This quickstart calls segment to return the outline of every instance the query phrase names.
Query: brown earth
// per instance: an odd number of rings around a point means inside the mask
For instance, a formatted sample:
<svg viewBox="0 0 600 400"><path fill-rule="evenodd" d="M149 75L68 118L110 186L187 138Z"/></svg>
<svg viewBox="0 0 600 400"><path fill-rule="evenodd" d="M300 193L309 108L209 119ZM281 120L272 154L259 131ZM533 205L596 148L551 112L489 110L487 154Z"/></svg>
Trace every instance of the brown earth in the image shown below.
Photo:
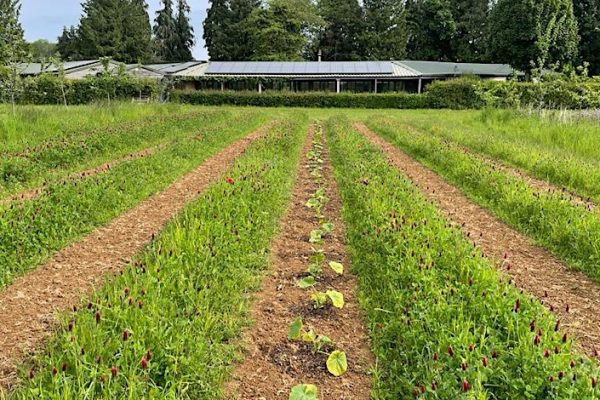
<svg viewBox="0 0 600 400"><path fill-rule="evenodd" d="M433 201L447 218L459 226L482 251L488 257L495 262L498 269L509 275L514 285L535 296L561 319L561 326L576 338L579 346L592 357L599 358L596 350L600 350L600 294L599 285L580 272L570 270L568 266L549 252L534 244L531 240L500 221L489 212L471 201L457 188L447 183L438 175L425 167L394 146L378 136L362 123L355 123L354 127L364 135L387 155L391 164L403 171L424 194L427 198Z"/></svg>
<svg viewBox="0 0 600 400"><path fill-rule="evenodd" d="M356 279L348 272L350 261L344 246L344 228L340 213L341 201L326 150L323 155L326 195L330 200L324 208L323 213L335 226L334 233L326 238L324 248L327 261L340 261L345 267L345 275L338 276L326 266L316 288L319 292L334 289L344 294L345 306L341 310L329 308L315 311L310 300L311 289L303 290L297 287L297 281L304 276L312 253L312 246L308 241L311 231L320 227L314 211L304 206L311 196L319 187L310 175L307 154L310 149L315 127L312 126L306 143L290 205L281 223L279 235L272 244L272 273L264 279L261 290L257 295L251 314L256 326L246 333L243 344L246 348L245 360L235 369L234 379L225 387L229 397L237 399L287 399L292 386L303 383L315 384L319 390L319 399L369 399L371 387L369 369L373 362L368 337L364 327L356 295ZM327 355L314 355L310 344L287 340L289 326L296 317L301 317L305 326L330 337L340 349L346 352L349 366L347 373L335 379L326 369Z"/></svg>
<svg viewBox="0 0 600 400"><path fill-rule="evenodd" d="M17 379L17 367L26 355L41 347L56 324L56 314L80 303L81 297L103 283L105 275L118 272L164 228L167 222L189 202L194 199L233 164L236 159L244 153L251 143L263 136L273 124L269 124L232 144L165 189L114 220L106 226L98 229L81 240L60 251L48 262L20 278L0 293L0 388L9 388Z"/></svg>

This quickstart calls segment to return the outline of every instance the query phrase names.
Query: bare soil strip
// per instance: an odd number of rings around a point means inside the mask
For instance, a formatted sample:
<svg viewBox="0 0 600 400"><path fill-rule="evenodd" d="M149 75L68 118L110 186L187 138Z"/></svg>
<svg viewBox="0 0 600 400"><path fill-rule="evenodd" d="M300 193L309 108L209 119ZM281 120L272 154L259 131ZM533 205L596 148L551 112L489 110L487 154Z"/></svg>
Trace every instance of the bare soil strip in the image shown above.
<svg viewBox="0 0 600 400"><path fill-rule="evenodd" d="M231 397L241 399L288 399L292 386L303 383L317 385L320 399L340 400L345 399L370 399L371 379L368 373L373 359L356 295L356 279L348 272L339 277L324 268L321 282L317 286L318 290L336 289L344 294L346 304L342 310L334 309L315 310L310 300L311 289L303 290L297 287L297 280L305 275L312 249L309 241L310 231L320 227L313 211L304 206L318 187L310 175L306 155L310 148L315 127L312 126L305 147L291 203L281 223L279 235L272 244L272 274L265 278L252 310L252 318L256 324L247 334L244 340L247 350L245 361L236 368L233 381L226 388ZM329 336L348 357L348 372L337 379L328 373L326 366L327 355L314 355L309 344L287 340L289 326L296 317L302 317L304 325L315 329L317 333ZM324 249L327 260L338 261L344 264L347 272L350 261L344 247L344 228L340 213L341 201L333 176L326 150L324 156L324 174L329 201L322 212L335 226L334 233L326 238Z"/></svg>
<svg viewBox="0 0 600 400"><path fill-rule="evenodd" d="M513 176L523 181L539 194L543 193L556 194L561 195L563 199L570 201L573 205L585 208L589 211L596 209L596 205L590 198L586 198L568 189L534 177L518 168L513 167L506 164L485 154L479 153L474 151L468 147L455 142L446 138L440 138L448 147L457 149L465 154L469 155L478 159L492 167L494 169ZM404 126L410 131L415 131L420 135L425 133L409 125Z"/></svg>
<svg viewBox="0 0 600 400"><path fill-rule="evenodd" d="M67 181L77 181L92 176L106 172L123 163L137 159L147 157L166 147L166 144L161 144L132 153L119 159L108 162L91 169L80 171L62 180ZM11 196L6 203L17 201L31 201L40 197L45 189L45 184L43 187L30 190Z"/></svg>
<svg viewBox="0 0 600 400"><path fill-rule="evenodd" d="M0 293L0 387L7 387L16 381L18 365L28 353L39 348L56 324L56 313L66 310L80 303L81 296L91 292L94 287L102 284L105 275L117 272L130 262L131 257L140 252L177 212L194 199L233 164L255 140L261 137L272 124L268 124L235 143L203 162L199 167L165 189L86 237L57 253L50 261L24 276Z"/></svg>
<svg viewBox="0 0 600 400"><path fill-rule="evenodd" d="M536 245L528 238L498 220L486 210L473 203L459 190L391 144L378 136L362 123L355 123L354 127L386 153L391 164L403 171L427 197L434 202L448 219L461 226L463 230L484 253L488 257L495 261L498 268L510 276L514 285L535 296L559 317L562 327L577 338L579 345L591 356L599 358L596 350L600 350L600 293L599 286L581 273L570 270L568 266L547 251Z"/></svg>

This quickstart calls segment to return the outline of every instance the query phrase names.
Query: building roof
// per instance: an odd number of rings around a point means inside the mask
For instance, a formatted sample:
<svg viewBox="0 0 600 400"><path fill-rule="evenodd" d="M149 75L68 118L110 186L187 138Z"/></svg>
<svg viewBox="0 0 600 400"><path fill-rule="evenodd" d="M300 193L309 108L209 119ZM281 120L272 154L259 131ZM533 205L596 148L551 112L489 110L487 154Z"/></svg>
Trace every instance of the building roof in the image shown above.
<svg viewBox="0 0 600 400"><path fill-rule="evenodd" d="M416 71L417 71L423 76L429 76L433 77L438 76L475 75L484 76L498 76L507 77L513 74L514 69L508 65L504 64L461 63L428 61L423 61L404 60L395 62Z"/></svg>
<svg viewBox="0 0 600 400"><path fill-rule="evenodd" d="M389 62L370 61L362 62L262 62L210 62L205 75L218 75L275 76L310 75L314 76L319 75L393 75L393 65Z"/></svg>
<svg viewBox="0 0 600 400"><path fill-rule="evenodd" d="M202 61L190 61L192 62L177 63L173 63L151 64L145 66L148 67L156 71L160 71L164 74L176 74L187 69L203 63Z"/></svg>

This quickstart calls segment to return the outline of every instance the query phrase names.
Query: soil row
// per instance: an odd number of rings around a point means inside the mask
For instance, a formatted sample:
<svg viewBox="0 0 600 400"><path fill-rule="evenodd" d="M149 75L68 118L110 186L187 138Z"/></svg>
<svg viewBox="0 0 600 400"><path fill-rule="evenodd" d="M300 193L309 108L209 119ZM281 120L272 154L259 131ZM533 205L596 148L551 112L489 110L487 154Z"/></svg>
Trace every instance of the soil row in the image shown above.
<svg viewBox="0 0 600 400"><path fill-rule="evenodd" d="M511 283L536 297L560 319L562 327L576 337L585 352L596 359L600 348L600 292L597 285L583 274L572 270L564 263L547 251L534 244L530 239L504 224L485 209L473 203L460 190L444 181L440 176L428 169L394 146L377 135L362 123L355 123L354 127L385 153L391 163L408 176L427 198L433 201L447 218L462 229L487 257L491 259L503 273L509 275Z"/></svg>
<svg viewBox="0 0 600 400"><path fill-rule="evenodd" d="M169 220L184 208L186 204L196 198L240 157L252 143L264 135L272 123L259 129L206 160L199 167L165 189L86 237L59 252L50 260L33 271L20 278L13 284L0 293L0 387L9 388L17 380L17 367L26 355L40 348L56 324L56 314L78 305L82 297L103 283L106 275L117 273L161 231Z"/></svg>
<svg viewBox="0 0 600 400"><path fill-rule="evenodd" d="M271 254L272 272L264 281L253 305L251 316L256 325L246 333L243 341L246 352L244 362L235 368L234 379L226 388L231 397L243 399L287 399L292 387L299 384L315 384L319 389L319 399L370 399L371 379L368 373L373 361L356 294L356 279L348 272L350 261L344 244L344 228L340 213L341 202L326 149L323 150L323 180L328 201L321 211L326 219L334 224L334 231L324 239L323 249L326 260L340 262L345 266L346 272L340 276L325 266L313 289L298 288L298 281L306 277L314 247L310 242L311 231L318 229L320 223L313 210L307 207L307 202L320 187L311 175L307 154L310 150L315 130L314 124L310 129L289 207L280 225L280 233L272 243ZM343 376L335 377L328 372L326 365L327 355L315 353L312 345L301 341L289 340L288 335L290 325L297 317L301 318L305 327L332 339L336 347L347 354L348 370ZM345 304L342 309L336 309L331 306L316 309L311 299L312 290L324 292L331 289L340 292L344 295Z"/></svg>

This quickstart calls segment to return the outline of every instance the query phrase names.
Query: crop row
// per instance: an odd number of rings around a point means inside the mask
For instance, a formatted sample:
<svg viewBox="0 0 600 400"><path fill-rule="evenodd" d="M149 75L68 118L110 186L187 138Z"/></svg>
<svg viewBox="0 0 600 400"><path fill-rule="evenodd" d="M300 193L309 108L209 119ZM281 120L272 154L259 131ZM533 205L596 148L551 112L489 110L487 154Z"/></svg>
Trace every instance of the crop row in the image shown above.
<svg viewBox="0 0 600 400"><path fill-rule="evenodd" d="M65 317L62 327L51 339L47 353L38 356L29 372L25 372L22 386L12 393L12 398L161 398L196 399L217 397L238 348L234 342L246 322L249 303L248 291L257 286L268 263L267 255L270 242L289 196L307 119L296 116L294 121L287 120L271 128L268 137L255 142L223 179L213 185L166 228L136 261L91 298L88 305Z"/></svg>
<svg viewBox="0 0 600 400"><path fill-rule="evenodd" d="M155 117L139 122L121 124L108 128L85 137L78 137L74 140L64 140L44 143L42 147L33 149L27 153L15 155L5 155L0 162L0 193L9 194L24 188L30 188L52 179L56 180L76 171L88 169L92 167L124 156L133 152L168 142L203 124L213 124L219 121L224 123L232 116L230 112L203 111Z"/></svg>
<svg viewBox="0 0 600 400"><path fill-rule="evenodd" d="M119 165L107 172L77 180L69 180L50 184L41 196L31 201L0 205L0 288L10 283L16 277L47 259L50 255L82 235L107 222L162 189L212 155L256 127L264 118L256 114L232 120L230 127L211 132L211 125L189 126L188 133L196 135L176 139L167 147L148 157L136 159ZM161 129L166 131L172 128L167 126Z"/></svg>
<svg viewBox="0 0 600 400"><path fill-rule="evenodd" d="M524 180L509 173L497 170L476 155L465 153L452 144L446 144L437 136L411 131L389 124L382 124L375 121L370 124L376 132L393 144L401 148L466 193L473 201L490 210L503 221L514 227L563 259L573 268L581 271L596 281L600 281L600 216L582 206L577 206L559 193L538 193Z"/></svg>
<svg viewBox="0 0 600 400"><path fill-rule="evenodd" d="M60 107L56 106L25 106L17 108L17 113L13 116L11 110L4 110L0 104L0 140L4 145L0 152L2 154L13 154L25 151L47 141L59 140L66 138L80 137L96 133L108 127L122 124L126 125L147 119L151 119L161 115L170 115L176 113L189 111L189 108L171 105L150 105L146 107L133 106L129 103L113 103L109 106L105 105Z"/></svg>
<svg viewBox="0 0 600 400"><path fill-rule="evenodd" d="M343 214L347 228L347 238L354 271L359 280L361 306L365 310L374 353L377 358L373 397L377 399L419 398L458 399L462 398L535 399L596 398L600 393L596 381L599 371L594 363L576 352L569 336L561 331L559 322L538 302L509 285L460 230L453 228L404 175L388 163L384 155L353 129L344 117L328 121L327 132L333 161L344 204Z"/></svg>
<svg viewBox="0 0 600 400"><path fill-rule="evenodd" d="M549 181L556 185L567 188L583 197L590 197L600 204L600 165L597 161L600 155L597 131L592 124L581 122L564 123L555 121L541 121L535 117L511 117L512 111L487 111L477 119L473 118L467 122L455 121L438 121L434 118L426 121L407 119L408 123L434 135L440 135L476 151L498 159L508 164L522 169L537 178Z"/></svg>

